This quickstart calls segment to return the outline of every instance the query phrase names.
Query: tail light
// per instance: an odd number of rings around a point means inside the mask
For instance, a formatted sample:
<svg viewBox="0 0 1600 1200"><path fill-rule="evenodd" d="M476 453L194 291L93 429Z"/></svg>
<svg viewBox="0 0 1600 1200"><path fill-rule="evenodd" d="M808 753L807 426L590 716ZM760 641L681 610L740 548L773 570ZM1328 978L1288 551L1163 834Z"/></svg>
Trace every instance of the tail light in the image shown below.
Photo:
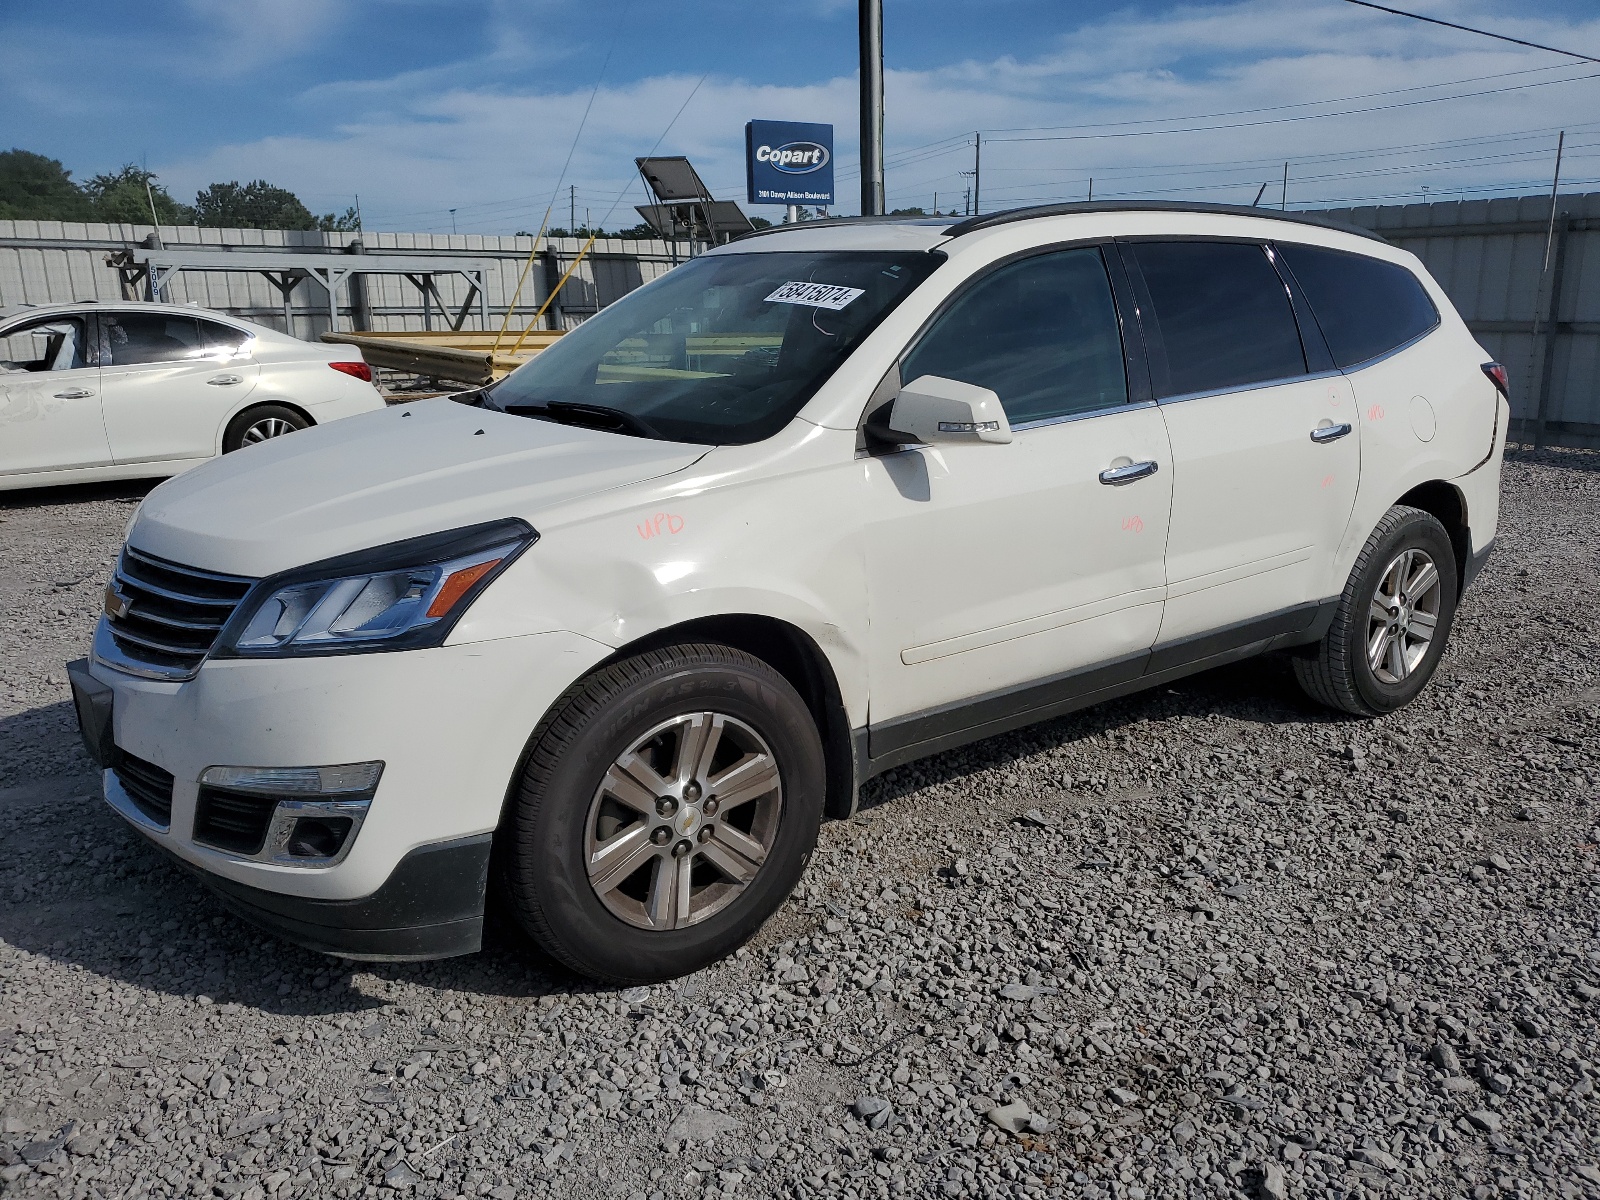
<svg viewBox="0 0 1600 1200"><path fill-rule="evenodd" d="M373 377L370 366L362 360L353 362L332 362L327 364L333 369L363 381L370 383Z"/></svg>
<svg viewBox="0 0 1600 1200"><path fill-rule="evenodd" d="M1481 365L1482 371L1492 382L1502 397L1509 400L1509 379L1507 370L1503 365L1497 362L1488 362Z"/></svg>

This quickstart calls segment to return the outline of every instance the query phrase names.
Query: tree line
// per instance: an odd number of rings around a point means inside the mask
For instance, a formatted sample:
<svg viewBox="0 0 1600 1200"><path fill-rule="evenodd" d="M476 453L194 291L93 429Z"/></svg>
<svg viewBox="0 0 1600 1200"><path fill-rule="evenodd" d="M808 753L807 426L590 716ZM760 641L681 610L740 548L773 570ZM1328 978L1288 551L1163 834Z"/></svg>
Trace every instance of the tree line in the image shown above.
<svg viewBox="0 0 1600 1200"><path fill-rule="evenodd" d="M77 183L60 161L23 149L0 152L0 219L20 219L150 224L153 214L161 225L195 225L212 227L299 230L353 231L359 228L359 217L353 205L342 214L314 214L292 192L262 180L213 183L198 193L192 206L175 199L153 173L135 164Z"/></svg>

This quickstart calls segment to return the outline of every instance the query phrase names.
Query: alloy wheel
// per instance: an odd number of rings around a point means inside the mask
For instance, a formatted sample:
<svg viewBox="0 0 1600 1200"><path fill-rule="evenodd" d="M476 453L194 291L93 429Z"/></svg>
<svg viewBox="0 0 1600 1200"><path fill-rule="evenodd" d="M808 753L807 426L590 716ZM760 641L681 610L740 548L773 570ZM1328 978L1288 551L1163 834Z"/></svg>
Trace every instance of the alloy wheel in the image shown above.
<svg viewBox="0 0 1600 1200"><path fill-rule="evenodd" d="M1368 662L1377 680L1388 685L1403 683L1411 676L1428 652L1437 629L1442 595L1440 571L1428 552L1413 548L1401 551L1384 570L1370 605L1367 645Z"/></svg>
<svg viewBox="0 0 1600 1200"><path fill-rule="evenodd" d="M782 813L784 792L776 758L764 738L751 726L727 714L704 711L679 715L650 729L612 762L591 800L585 826L585 853L589 884L609 912L632 926L653 930L679 929L704 921L734 901L753 881L772 850Z"/></svg>
<svg viewBox="0 0 1600 1200"><path fill-rule="evenodd" d="M281 417L265 417L247 426L241 438L241 445L250 445L296 431L296 426Z"/></svg>

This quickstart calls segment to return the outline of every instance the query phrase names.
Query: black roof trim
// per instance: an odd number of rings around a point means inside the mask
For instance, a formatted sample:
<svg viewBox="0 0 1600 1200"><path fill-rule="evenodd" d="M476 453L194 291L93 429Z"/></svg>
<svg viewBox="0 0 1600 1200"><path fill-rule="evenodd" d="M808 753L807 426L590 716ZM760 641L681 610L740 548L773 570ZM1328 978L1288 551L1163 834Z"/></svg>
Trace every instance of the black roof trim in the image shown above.
<svg viewBox="0 0 1600 1200"><path fill-rule="evenodd" d="M1052 204L1013 209L971 217L949 227L945 233L953 237L1004 224L1044 217L1103 213L1120 211L1201 213L1246 216L1313 226L1357 235L1371 240L1384 241L1382 237L1370 230L1310 214L1287 212L1240 205L1196 202L1160 201L1100 201Z"/></svg>

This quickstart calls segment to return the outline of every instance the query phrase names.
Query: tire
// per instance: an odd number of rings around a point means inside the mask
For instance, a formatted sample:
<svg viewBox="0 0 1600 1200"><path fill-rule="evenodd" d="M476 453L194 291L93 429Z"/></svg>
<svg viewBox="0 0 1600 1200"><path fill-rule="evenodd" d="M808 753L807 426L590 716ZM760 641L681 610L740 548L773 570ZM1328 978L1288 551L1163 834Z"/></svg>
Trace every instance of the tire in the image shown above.
<svg viewBox="0 0 1600 1200"><path fill-rule="evenodd" d="M752 936L793 890L814 847L824 806L825 768L820 736L806 704L787 681L763 661L720 644L685 644L649 651L602 668L569 689L535 733L496 846L497 889L521 927L549 954L576 972L610 984L652 983L693 972L729 954ZM734 786L740 788L732 808L722 807Z"/></svg>
<svg viewBox="0 0 1600 1200"><path fill-rule="evenodd" d="M230 453L250 445L309 427L312 423L306 416L292 408L276 404L266 404L247 409L236 415L229 423L223 436L223 453Z"/></svg>
<svg viewBox="0 0 1600 1200"><path fill-rule="evenodd" d="M1430 681L1445 650L1459 595L1457 564L1451 542L1442 524L1431 513L1398 505L1387 512L1364 545L1341 596L1332 625L1312 653L1292 659L1296 677L1306 694L1323 705L1359 716L1379 717L1409 704Z"/></svg>

